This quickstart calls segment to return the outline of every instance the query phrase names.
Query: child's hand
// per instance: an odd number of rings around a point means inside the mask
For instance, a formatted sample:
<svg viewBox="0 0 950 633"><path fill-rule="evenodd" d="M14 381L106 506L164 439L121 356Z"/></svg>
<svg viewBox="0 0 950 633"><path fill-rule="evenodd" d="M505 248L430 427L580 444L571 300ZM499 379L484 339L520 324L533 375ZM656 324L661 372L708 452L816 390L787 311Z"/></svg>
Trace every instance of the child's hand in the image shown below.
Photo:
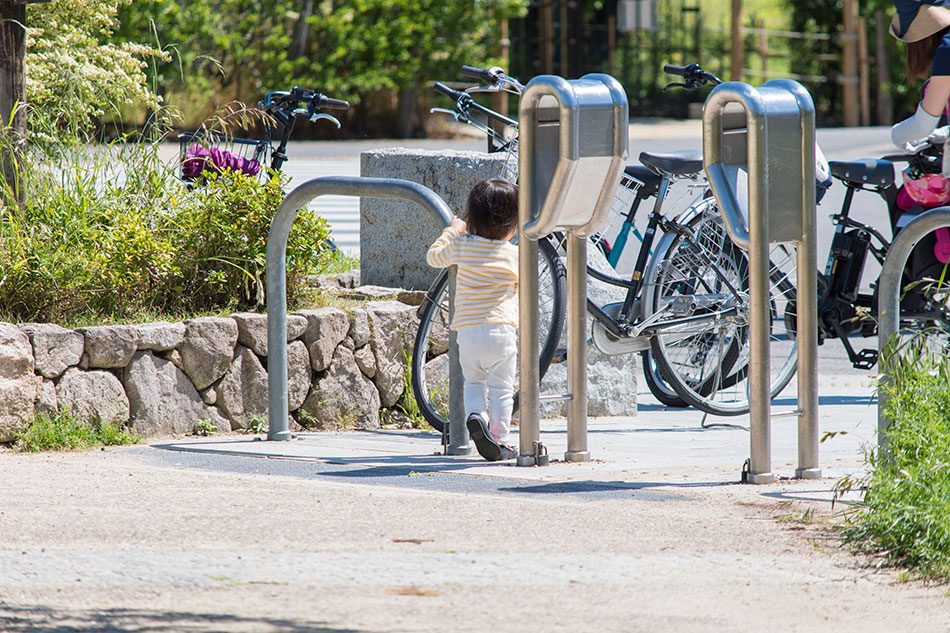
<svg viewBox="0 0 950 633"><path fill-rule="evenodd" d="M467 231L467 227L466 222L461 219L457 216L453 216L450 222L449 228L455 229L461 234L465 234Z"/></svg>

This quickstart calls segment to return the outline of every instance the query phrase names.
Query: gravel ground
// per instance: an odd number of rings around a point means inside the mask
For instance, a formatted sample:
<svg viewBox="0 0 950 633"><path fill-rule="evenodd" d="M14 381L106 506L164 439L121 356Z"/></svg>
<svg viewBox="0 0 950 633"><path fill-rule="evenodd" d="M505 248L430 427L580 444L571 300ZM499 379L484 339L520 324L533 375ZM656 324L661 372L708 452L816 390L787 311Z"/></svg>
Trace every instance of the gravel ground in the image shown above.
<svg viewBox="0 0 950 633"><path fill-rule="evenodd" d="M259 469L227 468L231 455L212 455L203 468L148 446L77 453L29 455L0 451L0 631L240 632L515 631L727 631L942 632L950 631L950 601L946 587L910 581L844 549L828 526L834 520L826 494L833 481L782 481L769 487L691 482L677 469L616 473L608 494L599 497L589 486L559 486L551 494L527 494L499 487L497 477L473 474L463 492L447 490L440 472L411 478L412 485L351 483L331 477L333 465L313 464L314 477L285 475L276 460L258 460Z"/></svg>

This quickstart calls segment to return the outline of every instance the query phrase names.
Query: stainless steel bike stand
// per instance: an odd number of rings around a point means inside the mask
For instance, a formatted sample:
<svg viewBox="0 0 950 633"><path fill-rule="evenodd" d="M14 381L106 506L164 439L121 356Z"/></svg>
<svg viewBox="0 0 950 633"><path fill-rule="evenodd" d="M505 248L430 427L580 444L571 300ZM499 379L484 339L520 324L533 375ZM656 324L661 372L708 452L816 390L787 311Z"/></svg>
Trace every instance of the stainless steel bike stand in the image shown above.
<svg viewBox="0 0 950 633"><path fill-rule="evenodd" d="M749 379L750 422L750 456L748 478L749 483L772 483L770 417L798 416L798 466L795 477L811 479L821 478L818 455L817 338L817 303L815 155L815 117L813 101L805 88L793 80L771 80L758 89L741 82L726 82L716 87L706 100L703 116L703 148L705 169L732 242L750 254L750 356ZM770 391L770 314L769 243L795 243L797 252L797 291L798 409L784 413L772 413ZM740 170L748 171L748 224L741 210L736 174Z"/></svg>
<svg viewBox="0 0 950 633"><path fill-rule="evenodd" d="M590 461L587 439L586 282L587 238L603 226L622 175L627 152L628 104L621 84L608 75L590 74L572 82L556 76L538 76L528 83L522 95L519 108L519 223L521 230L519 242L520 410L518 466L546 465L547 453L540 441L540 405L541 401L568 400L566 461ZM538 288L538 241L556 229L567 231L567 266L568 394L539 395Z"/></svg>
<svg viewBox="0 0 950 633"><path fill-rule="evenodd" d="M267 242L266 267L267 294L268 370L268 407L269 421L268 440L290 440L287 374L286 249L291 226L299 211L319 196L330 195L405 199L416 203L428 211L441 227L449 226L453 214L444 201L427 187L410 181L388 178L336 177L315 178L302 184L287 195L278 209L272 222ZM449 343L450 418L449 423L449 442L445 453L453 455L466 455L471 453L469 434L465 426L461 373L454 333L450 333ZM455 269L450 270L450 290L455 291ZM454 304L450 299L450 319Z"/></svg>

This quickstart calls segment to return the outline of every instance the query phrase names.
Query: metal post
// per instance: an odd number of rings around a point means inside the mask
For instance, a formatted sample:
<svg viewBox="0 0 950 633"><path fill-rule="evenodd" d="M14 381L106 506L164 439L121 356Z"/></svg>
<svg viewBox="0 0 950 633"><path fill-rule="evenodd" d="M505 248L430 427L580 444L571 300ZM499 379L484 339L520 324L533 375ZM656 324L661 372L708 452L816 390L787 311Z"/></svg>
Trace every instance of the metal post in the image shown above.
<svg viewBox="0 0 950 633"><path fill-rule="evenodd" d="M516 462L520 466L532 466L536 464L535 448L540 436L540 396L538 387L540 372L538 362L540 347L537 334L539 318L537 306L538 288L538 243L522 235L519 239L519 305L520 355L519 359L520 389L519 455ZM521 184L519 188L519 224L523 226L523 217L531 208L526 202L530 197L530 188L524 181L524 172L519 169ZM525 146L524 139L526 129L519 132L522 151Z"/></svg>
<svg viewBox="0 0 950 633"><path fill-rule="evenodd" d="M567 242L567 304L568 346L568 392L571 396L568 402L567 435L567 450L565 454L565 461L582 462L590 461L591 457L587 441L587 338L586 317L587 281L586 276L588 243L586 238L578 237L571 233Z"/></svg>
<svg viewBox="0 0 950 633"><path fill-rule="evenodd" d="M797 248L797 292L796 297L797 319L796 335L798 348L797 373L799 421L798 426L798 467L795 472L796 479L817 479L821 477L819 462L820 433L818 415L818 389L817 348L818 344L817 303L817 203L815 178L803 178L802 235ZM798 103L802 124L802 174L811 174L814 168L816 156L815 147L815 110L812 98L802 84L789 80L772 80L763 85L782 88L794 95Z"/></svg>
<svg viewBox="0 0 950 633"><path fill-rule="evenodd" d="M770 483L775 480L771 470L770 315L769 245L772 240L797 243L797 327L799 408L794 414L799 416L797 478L819 478L821 473L818 466L817 317L815 154L814 102L803 86L791 80L772 80L757 90L746 84L732 82L719 85L707 100L704 112L704 161L708 177L719 204L727 231L734 243L750 254L750 359L749 363L750 453L748 480L752 483ZM741 103L746 113L745 148L733 142L727 149L724 144L723 109L730 103ZM744 226L744 218L725 163L734 166L744 164L748 166L748 231ZM788 197L800 204L798 223L783 223L788 216L777 216L777 236L770 229L770 215L789 208ZM801 190L770 176L786 165L794 168L794 182L801 178ZM776 150L776 159L769 156L770 148Z"/></svg>
<svg viewBox="0 0 950 633"><path fill-rule="evenodd" d="M773 483L774 477L771 471L770 392L770 327L769 230L767 203L766 141L764 112L748 112L749 216L749 265L750 325L749 393L750 407L750 466L748 478L751 483Z"/></svg>
<svg viewBox="0 0 950 633"><path fill-rule="evenodd" d="M268 369L268 407L269 421L268 440L290 440L287 376L286 249L290 230L298 212L317 196L335 195L406 199L424 207L443 228L449 224L453 215L446 203L435 193L420 184L404 180L383 178L335 177L317 178L303 183L286 196L273 218L267 241L266 268L267 293ZM453 406L450 424L450 454L467 454L470 450L461 407ZM453 405L460 399L460 381L452 382L452 378L461 376L454 338L450 336L450 388ZM454 287L454 271L449 281Z"/></svg>
<svg viewBox="0 0 950 633"><path fill-rule="evenodd" d="M539 371L537 241L556 229L567 231L568 395L544 396L543 400L568 400L568 442L565 461L590 461L587 444L586 299L587 238L603 225L621 177L627 152L628 104L624 90L614 78L601 74L590 74L572 82L556 76L535 77L524 90L519 106L519 225L520 383L521 413L518 466L529 466L547 462L541 460Z"/></svg>
<svg viewBox="0 0 950 633"><path fill-rule="evenodd" d="M901 280L904 268L912 250L921 239L941 227L950 227L950 207L940 207L922 213L907 224L898 234L889 247L879 280L878 311L879 325L879 351L883 352L888 342L899 330ZM889 366L885 359L881 358L879 367L880 377L878 393L878 445L884 448L887 444L886 431L892 420L886 416L887 400L885 387L890 383Z"/></svg>

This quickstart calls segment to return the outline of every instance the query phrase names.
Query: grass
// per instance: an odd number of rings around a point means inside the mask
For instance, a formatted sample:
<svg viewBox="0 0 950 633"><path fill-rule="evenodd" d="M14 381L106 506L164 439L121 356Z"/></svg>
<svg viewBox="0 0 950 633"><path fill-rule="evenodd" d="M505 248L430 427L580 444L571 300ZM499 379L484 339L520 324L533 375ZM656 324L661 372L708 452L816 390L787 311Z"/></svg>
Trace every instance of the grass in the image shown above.
<svg viewBox="0 0 950 633"><path fill-rule="evenodd" d="M13 443L14 449L24 452L83 450L102 446L125 445L134 444L140 441L140 437L129 429L113 424L88 425L79 421L68 411L60 411L53 414L40 414L23 430L18 433Z"/></svg>
<svg viewBox="0 0 950 633"><path fill-rule="evenodd" d="M892 345L886 350L882 361L888 364L891 381L881 387L881 393L887 397L887 415L892 422L888 429L886 447L868 450L866 458L871 471L863 478L849 478L837 483L837 496L852 489L863 489L863 501L849 512L844 530L847 540L862 549L882 555L886 563L907 568L920 577L950 581L950 359L944 349L931 349L919 337L900 347Z"/></svg>

